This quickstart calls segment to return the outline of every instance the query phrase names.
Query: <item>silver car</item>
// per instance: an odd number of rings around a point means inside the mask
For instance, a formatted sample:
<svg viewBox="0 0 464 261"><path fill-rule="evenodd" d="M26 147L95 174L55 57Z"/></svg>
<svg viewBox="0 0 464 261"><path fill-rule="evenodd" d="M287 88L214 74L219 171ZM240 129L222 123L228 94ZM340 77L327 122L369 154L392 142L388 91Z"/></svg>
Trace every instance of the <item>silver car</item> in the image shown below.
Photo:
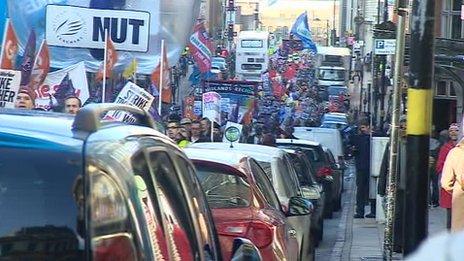
<svg viewBox="0 0 464 261"><path fill-rule="evenodd" d="M195 143L190 147L200 148L230 150L238 151L251 157L258 161L271 180L278 197L283 207L287 209L290 198L297 196L302 196L301 188L298 181L297 175L286 152L281 149L267 146L248 144L234 144L231 149L231 144L227 143ZM287 217L289 222L296 230L298 243L300 247L299 260L314 260L315 247L310 230L311 224L311 215Z"/></svg>

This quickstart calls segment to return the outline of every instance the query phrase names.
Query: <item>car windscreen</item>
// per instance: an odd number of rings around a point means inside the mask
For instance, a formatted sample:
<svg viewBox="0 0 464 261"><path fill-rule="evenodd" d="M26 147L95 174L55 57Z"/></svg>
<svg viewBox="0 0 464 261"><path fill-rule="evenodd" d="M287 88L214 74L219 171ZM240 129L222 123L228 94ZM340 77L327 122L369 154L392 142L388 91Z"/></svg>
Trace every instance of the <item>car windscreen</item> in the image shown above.
<svg viewBox="0 0 464 261"><path fill-rule="evenodd" d="M10 259L29 260L33 259L50 260L64 259L69 260L82 260L84 256L84 242L85 234L84 225L83 198L82 165L82 160L79 153L74 154L61 151L53 151L45 149L2 147L0 151L0 243L0 259Z"/></svg>
<svg viewBox="0 0 464 261"><path fill-rule="evenodd" d="M343 81L345 78L345 72L344 70L326 69L320 69L318 74L318 78L321 80L322 80Z"/></svg>
<svg viewBox="0 0 464 261"><path fill-rule="evenodd" d="M228 172L226 169L212 164L207 164L195 163L198 178L205 193L208 202L211 208L233 208L248 207L250 204L251 193L249 183L243 178L233 173Z"/></svg>

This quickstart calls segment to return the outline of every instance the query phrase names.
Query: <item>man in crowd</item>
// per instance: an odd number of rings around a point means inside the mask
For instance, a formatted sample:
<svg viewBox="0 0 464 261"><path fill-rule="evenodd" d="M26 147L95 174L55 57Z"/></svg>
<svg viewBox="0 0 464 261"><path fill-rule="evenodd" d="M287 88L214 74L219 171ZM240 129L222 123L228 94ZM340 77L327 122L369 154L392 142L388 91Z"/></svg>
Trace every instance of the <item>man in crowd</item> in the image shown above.
<svg viewBox="0 0 464 261"><path fill-rule="evenodd" d="M70 96L66 98L64 102L64 112L67 113L75 115L79 111L82 106L81 100L78 97L74 96Z"/></svg>
<svg viewBox="0 0 464 261"><path fill-rule="evenodd" d="M436 165L436 174L440 176L442 175L442 173L446 158L450 151L456 146L459 134L459 128L458 124L454 123L449 126L448 133L449 140L444 144L440 148ZM441 187L440 194L440 203L439 201L441 207L447 209L447 223L446 225L449 230L451 227L451 213L452 199L452 195L446 191Z"/></svg>
<svg viewBox="0 0 464 261"><path fill-rule="evenodd" d="M181 125L178 132L176 140L177 140L177 143L180 148L183 148L187 147L190 143L190 132L186 127Z"/></svg>
<svg viewBox="0 0 464 261"><path fill-rule="evenodd" d="M202 118L202 119L200 122L201 129L202 133L200 139L196 142L211 142L211 121L207 118Z"/></svg>
<svg viewBox="0 0 464 261"><path fill-rule="evenodd" d="M179 123L176 121L169 121L167 125L167 131L166 133L169 138L176 142L177 142L179 130Z"/></svg>
<svg viewBox="0 0 464 261"><path fill-rule="evenodd" d="M22 88L17 95L16 98L14 105L15 108L22 109L27 109L31 110L34 109L35 105L35 101L34 96L30 90Z"/></svg>
<svg viewBox="0 0 464 261"><path fill-rule="evenodd" d="M186 128L188 132L189 131L190 133L191 129L191 125L192 123L191 119L187 118L183 118L180 122L180 124L181 126Z"/></svg>
<svg viewBox="0 0 464 261"><path fill-rule="evenodd" d="M191 130L191 142L194 143L200 140L201 136L201 126L199 121L193 121L190 128Z"/></svg>

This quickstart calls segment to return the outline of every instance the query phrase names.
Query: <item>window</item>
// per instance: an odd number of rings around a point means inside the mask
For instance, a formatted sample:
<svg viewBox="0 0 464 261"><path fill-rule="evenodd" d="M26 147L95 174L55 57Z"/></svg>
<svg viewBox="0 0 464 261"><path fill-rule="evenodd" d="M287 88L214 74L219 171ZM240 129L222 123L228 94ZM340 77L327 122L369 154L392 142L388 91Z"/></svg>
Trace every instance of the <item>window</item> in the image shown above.
<svg viewBox="0 0 464 261"><path fill-rule="evenodd" d="M253 160L251 160L250 163L251 169L253 173L256 183L257 186L269 205L274 208L278 210L280 210L281 209L280 202L269 179L263 169Z"/></svg>
<svg viewBox="0 0 464 261"><path fill-rule="evenodd" d="M143 152L140 152L132 157L131 163L138 195L140 201L138 202L142 207L147 224L146 228L148 231L154 252L164 259L168 259L169 257L167 246L167 242L163 225L160 207L158 203L158 198L145 155Z"/></svg>
<svg viewBox="0 0 464 261"><path fill-rule="evenodd" d="M198 179L199 179L207 198L209 204L211 208L233 208L248 207L250 204L251 196L249 184L246 180L241 177L236 173L231 173L232 167L223 167L218 164L205 164L197 163L196 166Z"/></svg>
<svg viewBox="0 0 464 261"><path fill-rule="evenodd" d="M445 81L439 81L438 83L437 81L436 90L436 95L439 96L446 96L447 92L447 82Z"/></svg>
<svg viewBox="0 0 464 261"><path fill-rule="evenodd" d="M188 161L179 155L173 155L179 169L181 178L184 178L187 183L186 189L192 199L194 210L195 219L198 221L200 228L206 229L208 233L198 233L197 236L201 237L203 245L202 248L205 255L205 260L218 260L217 254L221 255L220 251L215 251L220 248L217 244L216 239L214 223L209 207L208 203L205 197L195 171Z"/></svg>
<svg viewBox="0 0 464 261"><path fill-rule="evenodd" d="M263 40L241 40L241 47L244 48L263 48Z"/></svg>
<svg viewBox="0 0 464 261"><path fill-rule="evenodd" d="M442 37L446 38L455 39L462 39L464 35L464 31L463 22L460 17L461 13L461 7L463 0L443 0L443 9L441 13L442 25Z"/></svg>
<svg viewBox="0 0 464 261"><path fill-rule="evenodd" d="M449 96L452 97L456 97L456 93L455 86L454 82L451 81L449 87Z"/></svg>
<svg viewBox="0 0 464 261"><path fill-rule="evenodd" d="M72 154L61 151L57 152L43 149L21 149L6 147L4 143L0 149L0 205L2 209L0 213L0 259L3 260L39 258L52 260L59 256L67 256L69 260L84 260L84 240L86 236L84 226L84 208L82 179L80 175L83 171L81 164L80 154ZM64 247L46 249L46 245L60 245Z"/></svg>
<svg viewBox="0 0 464 261"><path fill-rule="evenodd" d="M168 154L163 151L155 151L149 153L149 163L154 180L155 187L158 198L158 203L162 212L162 217L167 240L168 247L170 254L170 260L192 260L198 258L198 246L195 237L195 231L193 223L180 182L172 162Z"/></svg>

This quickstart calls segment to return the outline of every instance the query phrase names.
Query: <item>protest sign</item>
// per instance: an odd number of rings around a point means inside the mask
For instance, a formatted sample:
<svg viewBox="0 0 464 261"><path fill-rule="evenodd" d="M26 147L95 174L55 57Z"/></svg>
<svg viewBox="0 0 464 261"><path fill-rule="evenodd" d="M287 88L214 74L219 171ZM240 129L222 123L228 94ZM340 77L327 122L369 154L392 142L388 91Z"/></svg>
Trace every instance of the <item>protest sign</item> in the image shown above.
<svg viewBox="0 0 464 261"><path fill-rule="evenodd" d="M154 98L151 94L146 91L132 82L128 82L121 91L118 95L114 103L130 105L137 107L148 112L148 111L152 105ZM107 114L105 118L108 119L132 123L135 123L137 119L131 114L126 112L120 111L112 111Z"/></svg>
<svg viewBox="0 0 464 261"><path fill-rule="evenodd" d="M48 5L46 9L46 25L45 36L48 43L52 46L82 48L98 48L103 49L105 40L105 33L108 32L115 45L116 50L143 52L148 51L150 28L150 13L142 11L116 10L104 10L62 5Z"/></svg>
<svg viewBox="0 0 464 261"><path fill-rule="evenodd" d="M239 131L239 138L241 137L243 126L244 125L240 124L228 121L226 125L225 130L226 130L231 127L234 127L238 129ZM223 142L228 142L228 143L230 142L227 138L225 134L223 137ZM234 143L238 143L239 141L238 139L236 142L232 142Z"/></svg>
<svg viewBox="0 0 464 261"><path fill-rule="evenodd" d="M5 70L1 69L0 72L0 108L14 108L14 102L20 87L21 77L21 71Z"/></svg>
<svg viewBox="0 0 464 261"><path fill-rule="evenodd" d="M221 109L221 95L215 92L208 92L203 94L202 99L202 107L203 117L206 117L212 121L219 123L220 123Z"/></svg>
<svg viewBox="0 0 464 261"><path fill-rule="evenodd" d="M227 110L228 120L234 122L239 122L239 120L243 118L244 114L250 109L250 105L255 101L258 89L262 82L240 81L204 81L204 92L214 91L220 94L223 99L229 99L229 106L221 105L221 106L230 108L228 112Z"/></svg>
<svg viewBox="0 0 464 261"><path fill-rule="evenodd" d="M58 71L53 72L48 74L43 84L35 91L36 95L36 107L46 109L50 109L50 96L52 96L52 102L55 106L57 102L53 97L60 86L64 78L68 75L70 80L73 84L75 91L74 96L78 97L81 101L83 105L89 97L89 91L85 63L80 61L80 63Z"/></svg>
<svg viewBox="0 0 464 261"><path fill-rule="evenodd" d="M194 101L194 105L193 110L194 113L197 117L201 117L202 113L202 101Z"/></svg>

